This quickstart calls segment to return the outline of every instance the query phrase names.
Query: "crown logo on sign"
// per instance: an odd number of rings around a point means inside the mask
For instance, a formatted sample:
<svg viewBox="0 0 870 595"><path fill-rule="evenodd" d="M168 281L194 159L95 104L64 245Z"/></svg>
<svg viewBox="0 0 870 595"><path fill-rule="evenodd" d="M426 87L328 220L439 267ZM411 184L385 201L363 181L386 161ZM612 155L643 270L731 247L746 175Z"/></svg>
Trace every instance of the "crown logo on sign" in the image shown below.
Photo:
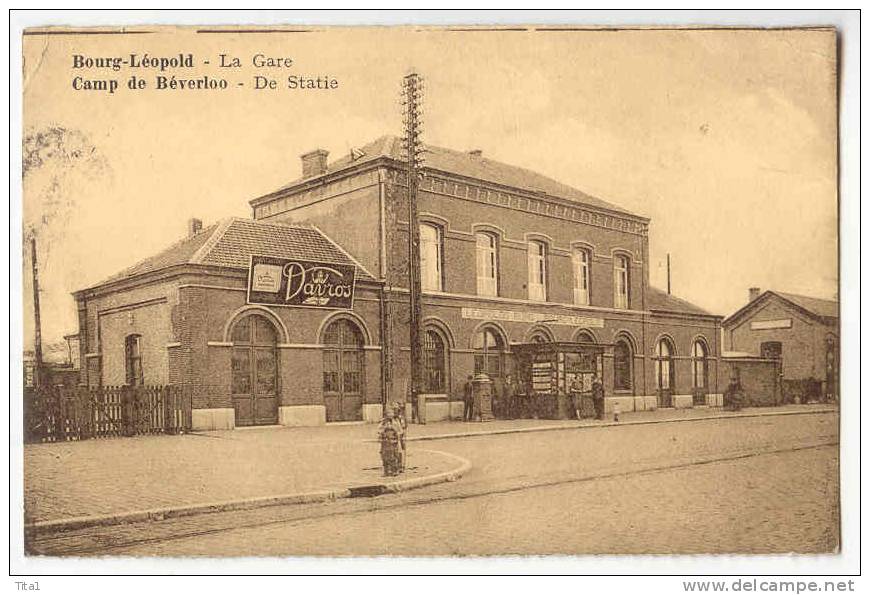
<svg viewBox="0 0 870 595"><path fill-rule="evenodd" d="M320 268L315 274L312 280L314 284L324 284L327 280L328 274Z"/></svg>

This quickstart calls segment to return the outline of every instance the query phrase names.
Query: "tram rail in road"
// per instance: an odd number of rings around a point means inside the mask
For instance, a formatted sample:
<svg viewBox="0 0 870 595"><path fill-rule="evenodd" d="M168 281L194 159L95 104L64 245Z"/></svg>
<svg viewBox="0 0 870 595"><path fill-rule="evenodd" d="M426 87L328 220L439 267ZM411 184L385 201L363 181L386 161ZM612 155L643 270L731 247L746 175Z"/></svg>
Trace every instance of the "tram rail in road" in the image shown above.
<svg viewBox="0 0 870 595"><path fill-rule="evenodd" d="M194 517L110 527L101 527L30 537L25 546L30 555L76 556L103 555L139 546L193 538L242 529L295 523L328 517L362 515L374 511L415 507L453 500L463 500L583 482L590 482L646 474L653 474L705 465L804 450L836 447L839 443L836 435L821 435L785 444L769 444L761 448L734 449L724 453L634 464L617 465L609 469L578 473L565 476L510 477L499 480L483 478L451 484L444 484L416 492L395 494L309 506L278 506L255 510L230 513L218 513Z"/></svg>

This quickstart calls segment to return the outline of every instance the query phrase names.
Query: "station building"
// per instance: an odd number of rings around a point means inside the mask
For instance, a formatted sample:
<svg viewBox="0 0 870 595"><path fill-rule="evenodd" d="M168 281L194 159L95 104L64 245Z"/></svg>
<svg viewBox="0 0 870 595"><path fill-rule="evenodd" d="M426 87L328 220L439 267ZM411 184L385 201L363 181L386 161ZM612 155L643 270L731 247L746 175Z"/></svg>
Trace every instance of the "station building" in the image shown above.
<svg viewBox="0 0 870 595"><path fill-rule="evenodd" d="M77 293L84 381L93 385L131 382L188 384L194 393L194 425L201 429L256 424L307 425L334 421L377 420L384 402L407 401L409 391L408 201L401 138L386 136L329 163L327 151L317 150L302 156L302 177L251 202L253 220L231 219L193 233L170 249L96 286ZM486 372L499 390L506 375L511 373L530 394L566 386L570 377L587 383L593 372L603 379L607 410L618 402L622 410L721 405L720 336L722 318L649 285L648 219L536 173L483 157L480 151L465 152L429 146L418 192L427 419L461 418L464 385L471 374ZM352 299L317 297L317 292L335 293L336 284L353 276ZM306 271L307 304L289 298L301 271Z"/></svg>

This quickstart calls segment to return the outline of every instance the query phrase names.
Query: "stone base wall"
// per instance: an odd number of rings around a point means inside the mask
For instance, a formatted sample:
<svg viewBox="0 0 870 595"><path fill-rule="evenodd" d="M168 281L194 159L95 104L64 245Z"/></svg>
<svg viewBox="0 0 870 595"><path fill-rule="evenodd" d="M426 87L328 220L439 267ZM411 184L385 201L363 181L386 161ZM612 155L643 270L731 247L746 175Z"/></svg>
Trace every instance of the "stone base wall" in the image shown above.
<svg viewBox="0 0 870 595"><path fill-rule="evenodd" d="M673 395L672 398L673 407L677 409L685 408L689 408L693 407L693 395Z"/></svg>
<svg viewBox="0 0 870 595"><path fill-rule="evenodd" d="M192 409L192 429L201 431L208 430L231 430L235 428L235 410L232 408L215 408L211 409Z"/></svg>
<svg viewBox="0 0 870 595"><path fill-rule="evenodd" d="M322 405L297 405L295 406L283 406L279 407L279 424L285 426L297 427L304 426L317 426L326 424L326 408Z"/></svg>
<svg viewBox="0 0 870 595"><path fill-rule="evenodd" d="M362 418L365 423L379 423L383 418L383 406L380 404L362 404Z"/></svg>

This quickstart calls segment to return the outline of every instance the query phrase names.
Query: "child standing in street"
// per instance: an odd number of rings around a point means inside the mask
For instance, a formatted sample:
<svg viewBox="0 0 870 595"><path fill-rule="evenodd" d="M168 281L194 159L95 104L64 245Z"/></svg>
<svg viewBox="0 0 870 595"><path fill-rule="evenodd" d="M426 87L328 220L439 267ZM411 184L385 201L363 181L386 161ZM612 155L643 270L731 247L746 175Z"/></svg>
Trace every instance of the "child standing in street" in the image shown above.
<svg viewBox="0 0 870 595"><path fill-rule="evenodd" d="M613 421L616 422L620 422L619 418L621 410L620 409L620 404L618 400L615 400L613 404Z"/></svg>

